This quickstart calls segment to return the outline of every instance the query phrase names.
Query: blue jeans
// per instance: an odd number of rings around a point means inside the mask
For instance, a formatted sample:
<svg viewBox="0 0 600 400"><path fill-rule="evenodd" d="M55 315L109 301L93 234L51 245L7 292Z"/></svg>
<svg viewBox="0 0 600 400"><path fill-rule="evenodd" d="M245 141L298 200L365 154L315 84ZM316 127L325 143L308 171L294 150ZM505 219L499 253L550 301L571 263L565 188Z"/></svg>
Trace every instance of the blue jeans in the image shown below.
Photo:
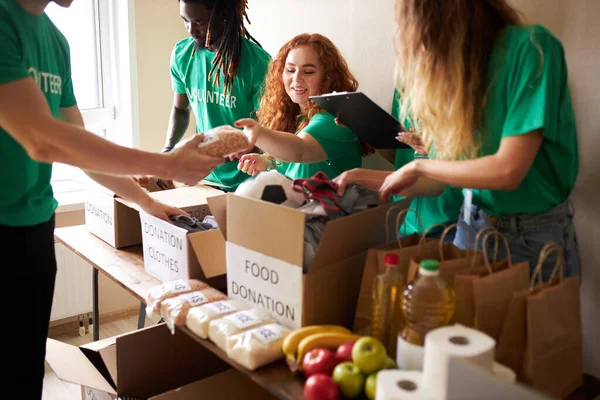
<svg viewBox="0 0 600 400"><path fill-rule="evenodd" d="M570 203L566 202L561 205L543 213L533 215L491 216L476 205L472 205L470 228L470 243L467 242L466 227L460 223L454 243L458 248L474 248L474 241L478 231L487 226L492 226L506 236L510 250L513 263L529 261L531 275L538 262L540 252L545 245L550 242L555 242L562 246L564 253L564 276L581 275L580 266L579 251L575 228L573 222L573 212L570 208ZM542 276L544 283L549 279L556 264L556 253L552 253L544 262L542 268ZM507 258L504 244L500 243L498 253L498 260ZM491 260L493 253L494 240L488 240L486 251ZM464 221L464 206L460 215L460 221Z"/></svg>

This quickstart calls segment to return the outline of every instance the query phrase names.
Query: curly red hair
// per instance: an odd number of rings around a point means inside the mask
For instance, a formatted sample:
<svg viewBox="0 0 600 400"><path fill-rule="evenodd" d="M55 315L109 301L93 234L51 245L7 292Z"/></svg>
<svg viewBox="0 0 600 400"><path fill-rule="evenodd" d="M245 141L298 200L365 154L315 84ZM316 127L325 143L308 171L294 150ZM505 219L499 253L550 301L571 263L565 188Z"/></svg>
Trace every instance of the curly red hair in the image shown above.
<svg viewBox="0 0 600 400"><path fill-rule="evenodd" d="M339 50L331 40L320 34L310 34L304 33L295 37L282 46L275 59L271 62L266 78L264 91L257 116L259 124L274 130L286 132L300 132L315 114L323 111L317 104L311 103L307 109L306 114L302 113L299 105L292 102L285 90L282 76L288 54L291 50L303 46L309 46L317 53L323 68L324 83L320 94L335 91L345 91L352 92L357 90L358 82L350 70L346 61Z"/></svg>

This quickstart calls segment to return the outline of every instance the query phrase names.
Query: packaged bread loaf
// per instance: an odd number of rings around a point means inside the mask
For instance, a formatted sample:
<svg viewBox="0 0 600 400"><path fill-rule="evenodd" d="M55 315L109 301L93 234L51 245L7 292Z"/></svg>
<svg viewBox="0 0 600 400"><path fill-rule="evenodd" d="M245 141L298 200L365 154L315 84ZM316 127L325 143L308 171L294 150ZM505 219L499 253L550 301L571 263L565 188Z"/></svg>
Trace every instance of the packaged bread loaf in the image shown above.
<svg viewBox="0 0 600 400"><path fill-rule="evenodd" d="M222 350L226 352L226 338L266 324L275 322L271 316L263 309L259 308L253 308L253 309L241 311L234 313L219 319L214 320L209 323L209 339Z"/></svg>
<svg viewBox="0 0 600 400"><path fill-rule="evenodd" d="M192 280L186 280L181 279L173 281L165 282L150 289L147 295L146 304L146 312L149 317L152 317L153 313L159 311L162 301L178 295L208 288L207 284L198 280L190 279Z"/></svg>
<svg viewBox="0 0 600 400"><path fill-rule="evenodd" d="M247 308L240 303L234 300L222 300L200 306L191 308L186 317L186 326L194 333L203 339L207 339L208 335L209 323L213 320L222 318L233 313L247 309Z"/></svg>
<svg viewBox="0 0 600 400"><path fill-rule="evenodd" d="M284 357L282 350L282 345L285 338L290 332L289 328L273 323L251 329L247 331L230 337L226 339L226 349L228 356L249 370L253 370L281 359Z"/></svg>
<svg viewBox="0 0 600 400"><path fill-rule="evenodd" d="M231 126L224 125L213 128L207 131L203 132L204 140L198 144L198 148L201 153L209 156L225 158L231 155L250 150L251 146L245 134L240 130ZM176 147L183 145L186 141L181 141Z"/></svg>
<svg viewBox="0 0 600 400"><path fill-rule="evenodd" d="M174 333L175 326L183 326L186 322L186 316L191 308L200 306L207 303L227 299L227 296L213 288L209 287L200 291L196 291L186 293L164 300L160 307L160 313L166 324L168 326L172 333Z"/></svg>

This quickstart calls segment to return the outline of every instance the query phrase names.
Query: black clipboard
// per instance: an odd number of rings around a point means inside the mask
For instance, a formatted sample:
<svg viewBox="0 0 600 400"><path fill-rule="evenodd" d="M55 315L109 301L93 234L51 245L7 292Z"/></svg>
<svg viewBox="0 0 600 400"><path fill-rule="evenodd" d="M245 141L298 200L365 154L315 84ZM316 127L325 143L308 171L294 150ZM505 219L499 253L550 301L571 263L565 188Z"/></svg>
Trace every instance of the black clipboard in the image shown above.
<svg viewBox="0 0 600 400"><path fill-rule="evenodd" d="M395 139L399 132L405 131L400 122L398 121L369 98L362 92L337 92L316 96L310 96L309 99L331 114L356 134L359 138L364 140L376 149L394 149L409 148L409 146Z"/></svg>

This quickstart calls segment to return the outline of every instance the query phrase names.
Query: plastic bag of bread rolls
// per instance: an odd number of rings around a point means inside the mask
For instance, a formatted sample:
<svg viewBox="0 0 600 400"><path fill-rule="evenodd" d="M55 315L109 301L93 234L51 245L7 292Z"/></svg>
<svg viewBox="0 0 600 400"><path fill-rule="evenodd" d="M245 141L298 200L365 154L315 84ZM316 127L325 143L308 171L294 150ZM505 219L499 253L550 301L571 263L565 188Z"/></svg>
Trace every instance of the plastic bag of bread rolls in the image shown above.
<svg viewBox="0 0 600 400"><path fill-rule="evenodd" d="M281 359L284 357L282 350L282 345L285 338L291 331L285 327L274 323L261 326L239 334L226 338L226 347L228 356L249 370L253 370Z"/></svg>
<svg viewBox="0 0 600 400"><path fill-rule="evenodd" d="M251 146L245 134L239 129L227 125L223 125L214 128L207 131L203 132L204 140L198 144L198 148L201 153L209 156L216 157L225 158L231 155L250 150ZM187 141L182 141L176 145L176 149Z"/></svg>
<svg viewBox="0 0 600 400"><path fill-rule="evenodd" d="M226 338L266 324L275 322L271 316L264 309L258 308L241 311L231 314L219 319L214 320L209 323L209 339L222 350L226 352Z"/></svg>
<svg viewBox="0 0 600 400"><path fill-rule="evenodd" d="M160 308L161 316L173 334L175 330L175 326L181 326L185 325L188 312L191 308L200 306L206 303L227 299L227 296L221 292L211 287L201 290L182 294L175 297L172 297L163 301Z"/></svg>
<svg viewBox="0 0 600 400"><path fill-rule="evenodd" d="M146 314L150 317L152 317L153 313L159 311L162 302L167 299L178 295L208 288L209 286L205 283L198 280L186 280L181 279L173 281L165 282L150 289L147 295L146 302Z"/></svg>
<svg viewBox="0 0 600 400"><path fill-rule="evenodd" d="M221 318L239 311L248 309L240 303L234 300L224 300L195 307L190 309L186 317L186 326L194 333L203 339L207 339L209 326L210 321Z"/></svg>

